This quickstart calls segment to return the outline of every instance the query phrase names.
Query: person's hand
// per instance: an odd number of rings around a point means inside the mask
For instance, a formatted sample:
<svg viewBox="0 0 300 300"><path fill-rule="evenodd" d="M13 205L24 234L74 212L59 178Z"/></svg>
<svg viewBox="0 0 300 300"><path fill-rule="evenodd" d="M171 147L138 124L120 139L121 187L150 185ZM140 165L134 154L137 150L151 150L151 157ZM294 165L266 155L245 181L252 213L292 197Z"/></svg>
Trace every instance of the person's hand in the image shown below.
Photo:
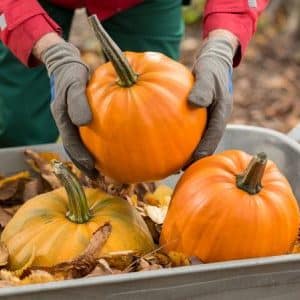
<svg viewBox="0 0 300 300"><path fill-rule="evenodd" d="M52 102L51 103L51 110L62 139L65 150L77 167L91 177L95 177L97 172L94 166L94 159L83 144L79 135L78 126L82 126L87 124L91 121L92 115L87 100L85 91L89 76L89 68L81 61L79 50L74 46L58 37L58 39L53 37L47 41L45 39L36 45L34 54L45 64L50 78Z"/></svg>
<svg viewBox="0 0 300 300"><path fill-rule="evenodd" d="M237 39L231 34L221 30L209 36L202 48L199 55L196 60L193 70L195 78L195 83L188 98L188 102L192 105L198 107L203 107L208 108L208 121L205 133L195 150L192 156L183 169L187 168L192 163L201 158L212 154L216 149L221 138L222 138L226 125L231 113L233 104L232 87L232 68L234 54L238 44Z"/></svg>

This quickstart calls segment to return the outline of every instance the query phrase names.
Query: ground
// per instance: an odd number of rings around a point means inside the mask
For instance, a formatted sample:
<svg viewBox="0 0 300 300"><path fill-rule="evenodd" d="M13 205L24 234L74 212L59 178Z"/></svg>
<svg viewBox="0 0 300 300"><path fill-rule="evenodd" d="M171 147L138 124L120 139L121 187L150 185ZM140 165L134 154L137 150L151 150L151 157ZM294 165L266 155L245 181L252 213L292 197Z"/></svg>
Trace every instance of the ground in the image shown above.
<svg viewBox="0 0 300 300"><path fill-rule="evenodd" d="M286 36L271 26L265 26L267 27L259 30L250 44L242 63L235 69L234 76L234 107L230 123L243 124L249 124L271 128L283 132L287 132L300 122L300 86L299 82L300 74L300 44L299 39L291 38ZM99 46L88 27L85 15L82 11L78 11L74 20L70 40L82 50L83 58L94 68L102 62L98 55L99 51ZM195 54L201 43L201 19L199 21L186 27L186 34L182 43L181 62L191 68Z"/></svg>

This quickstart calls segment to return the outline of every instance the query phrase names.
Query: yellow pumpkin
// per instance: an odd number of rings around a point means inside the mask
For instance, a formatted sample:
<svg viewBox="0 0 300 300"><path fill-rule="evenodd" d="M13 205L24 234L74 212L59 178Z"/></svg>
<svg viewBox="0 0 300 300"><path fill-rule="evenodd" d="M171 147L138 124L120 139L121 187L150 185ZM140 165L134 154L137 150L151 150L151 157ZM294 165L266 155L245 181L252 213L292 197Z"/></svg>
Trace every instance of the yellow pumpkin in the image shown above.
<svg viewBox="0 0 300 300"><path fill-rule="evenodd" d="M94 232L106 222L110 222L112 231L105 245L99 252L99 256L114 251L132 250L144 253L154 250L154 244L150 233L142 218L135 209L125 200L107 194L98 189L83 189L74 175L60 162L54 162L54 171L64 186L51 192L39 195L25 203L6 226L1 236L1 240L7 246L9 253L9 267L13 270L21 268L30 260L32 260L32 266L51 266L74 258L82 253L88 244Z"/></svg>

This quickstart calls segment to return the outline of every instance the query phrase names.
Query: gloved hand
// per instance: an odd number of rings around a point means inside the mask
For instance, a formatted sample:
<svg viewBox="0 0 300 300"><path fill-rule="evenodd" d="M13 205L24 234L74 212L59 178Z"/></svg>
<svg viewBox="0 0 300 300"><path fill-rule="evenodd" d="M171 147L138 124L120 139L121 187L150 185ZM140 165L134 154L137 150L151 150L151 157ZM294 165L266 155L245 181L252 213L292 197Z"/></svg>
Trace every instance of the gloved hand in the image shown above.
<svg viewBox="0 0 300 300"><path fill-rule="evenodd" d="M202 139L190 159L184 167L184 169L197 160L203 157L210 155L215 151L220 140L224 132L227 122L232 110L233 101L232 92L232 68L234 52L234 46L225 38L221 36L215 36L208 39L202 48L194 66L193 71L195 78L195 83L193 88L190 93L188 100L190 104L199 107L204 107L208 108L208 122L206 130Z"/></svg>
<svg viewBox="0 0 300 300"><path fill-rule="evenodd" d="M41 59L45 64L50 78L52 99L51 110L62 139L64 147L67 153L76 166L91 177L95 177L97 172L94 166L94 159L82 143L79 135L78 126L86 125L91 121L92 115L86 97L86 85L89 78L89 68L80 60L80 52L76 47L69 43L62 41L46 49L41 55Z"/></svg>

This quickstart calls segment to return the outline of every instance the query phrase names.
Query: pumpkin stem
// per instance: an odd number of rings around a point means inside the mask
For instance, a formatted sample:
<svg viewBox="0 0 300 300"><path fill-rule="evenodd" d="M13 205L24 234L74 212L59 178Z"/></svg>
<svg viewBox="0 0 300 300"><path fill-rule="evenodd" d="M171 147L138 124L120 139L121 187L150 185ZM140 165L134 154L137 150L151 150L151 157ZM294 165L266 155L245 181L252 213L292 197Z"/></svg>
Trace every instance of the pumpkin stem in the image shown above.
<svg viewBox="0 0 300 300"><path fill-rule="evenodd" d="M69 220L75 223L79 223L79 224L87 222L90 218L90 213L87 200L84 191L75 175L66 167L63 163L56 160L52 160L52 165L54 173L59 180L65 189L68 197L68 206L69 210L66 215Z"/></svg>
<svg viewBox="0 0 300 300"><path fill-rule="evenodd" d="M113 65L115 70L119 77L118 85L125 87L129 87L135 84L137 80L138 75L133 71L128 61L125 56L115 42L111 38L105 30L99 21L96 15L93 15L88 18L91 26L92 27L97 38L101 44L103 51L109 60Z"/></svg>
<svg viewBox="0 0 300 300"><path fill-rule="evenodd" d="M236 179L237 187L243 190L252 195L255 194L259 193L262 188L262 184L261 183L264 172L267 162L267 156L263 151L255 156L254 156L250 162L244 173L242 174L237 175Z"/></svg>

